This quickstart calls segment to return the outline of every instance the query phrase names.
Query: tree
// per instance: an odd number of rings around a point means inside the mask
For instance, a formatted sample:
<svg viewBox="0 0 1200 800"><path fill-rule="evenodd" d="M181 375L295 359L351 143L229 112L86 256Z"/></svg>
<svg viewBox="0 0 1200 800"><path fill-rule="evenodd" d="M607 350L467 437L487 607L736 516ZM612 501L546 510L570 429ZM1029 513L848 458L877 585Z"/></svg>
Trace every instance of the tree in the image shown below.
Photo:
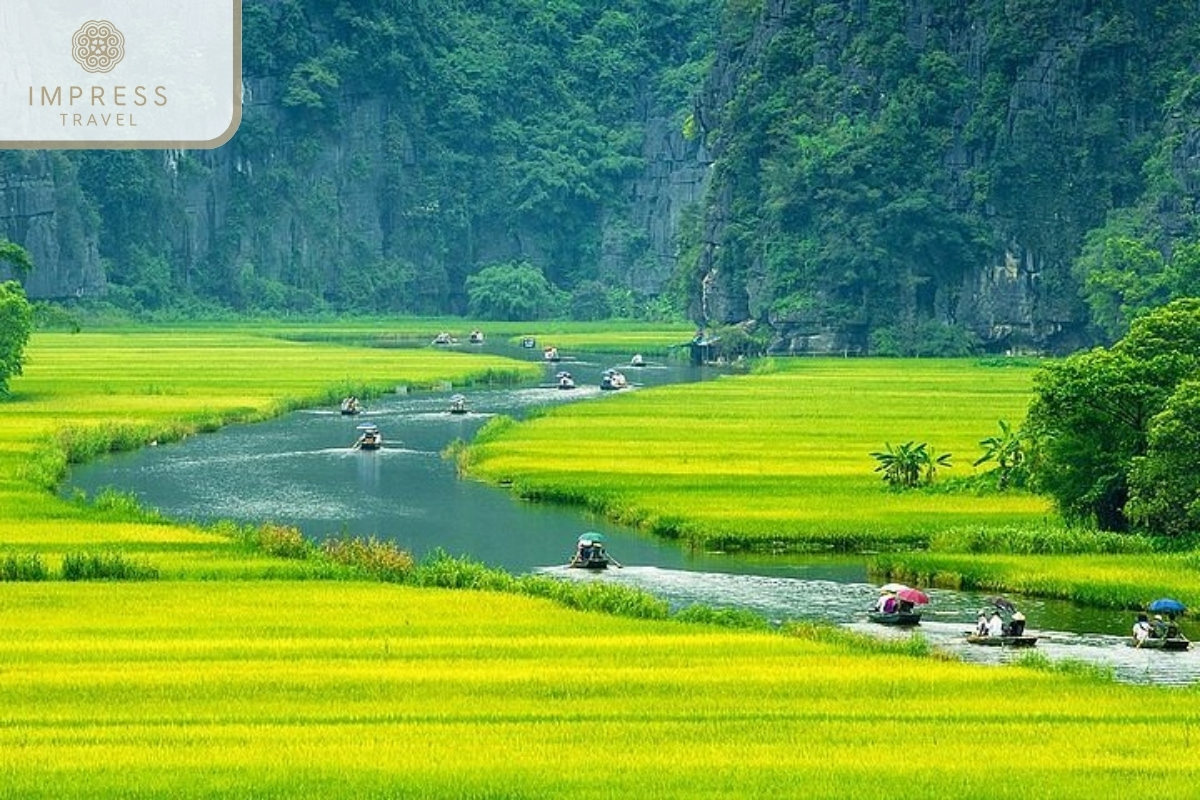
<svg viewBox="0 0 1200 800"><path fill-rule="evenodd" d="M15 281L0 282L0 394L9 395L8 382L11 377L22 374L24 358L24 349L32 330L33 310L20 284Z"/></svg>
<svg viewBox="0 0 1200 800"><path fill-rule="evenodd" d="M19 280L24 280L32 270L33 266L31 257L26 249L20 245L0 238L0 263L6 263L11 266L14 276Z"/></svg>
<svg viewBox="0 0 1200 800"><path fill-rule="evenodd" d="M1034 397L1025 426L1031 438L1034 485L1051 495L1062 514L1074 520L1092 521L1105 530L1126 530L1129 522L1124 509L1130 498L1129 476L1136 459L1148 455L1150 422L1163 411L1177 386L1200 369L1200 299L1178 300L1134 321L1129 333L1110 350L1100 348L1074 356L1040 371L1034 382Z"/></svg>
<svg viewBox="0 0 1200 800"><path fill-rule="evenodd" d="M556 291L539 269L528 262L523 261L492 265L467 278L466 283L470 313L480 318L503 320L533 320L549 315L556 301Z"/></svg>
<svg viewBox="0 0 1200 800"><path fill-rule="evenodd" d="M1130 498L1127 508L1128 517L1135 526L1146 532L1174 536L1200 531L1200 382L1190 381L1182 384L1170 398L1164 411L1153 419L1150 427L1147 454L1134 460L1130 476Z"/></svg>
<svg viewBox="0 0 1200 800"><path fill-rule="evenodd" d="M594 280L587 280L578 284L572 292L570 301L571 311L571 319L579 321L589 321L607 319L613 315L613 310L608 291L602 282Z"/></svg>

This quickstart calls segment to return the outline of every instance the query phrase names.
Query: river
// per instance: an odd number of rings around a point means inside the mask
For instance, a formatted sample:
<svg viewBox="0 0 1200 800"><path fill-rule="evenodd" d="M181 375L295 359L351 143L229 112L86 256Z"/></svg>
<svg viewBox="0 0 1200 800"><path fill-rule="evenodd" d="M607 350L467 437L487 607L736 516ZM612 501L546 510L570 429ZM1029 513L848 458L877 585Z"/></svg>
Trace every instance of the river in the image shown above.
<svg viewBox="0 0 1200 800"><path fill-rule="evenodd" d="M601 371L616 365L629 377L632 392L651 386L710 379L718 370L677 361L649 361L646 367L628 367L619 358L565 355L563 363L547 364L540 383L515 387L445 387L442 391L411 393L402 390L368 401L361 416L343 416L336 408L304 410L256 425L237 425L176 443L108 457L74 469L63 492L79 489L92 494L108 486L135 494L143 504L178 519L255 521L270 520L295 525L314 541L344 534L392 539L418 557L438 548L517 573L540 571L575 580L609 580L647 590L678 607L694 603L753 610L773 621L816 618L880 636L913 635L865 622L865 610L877 596L861 556L739 556L695 551L618 526L580 510L518 501L506 490L459 478L441 451L456 439L469 440L488 420L499 414L521 417L531 409L570 402L605 402L618 393L599 390ZM1200 651L1165 653L1134 650L1125 644L1132 621L1131 614L1079 607L1066 602L1020 598L1031 632L1041 635L1036 651L1052 659L1074 659L1111 666L1121 680L1181 684L1200 681ZM996 663L1020 656L1012 651L967 645L962 636L986 601L980 594L934 589L919 632L934 644L973 662ZM609 550L624 566L599 575L563 568L579 533L590 530L605 533ZM377 424L385 440L381 450L363 451L351 449L361 424ZM460 416L448 413L450 394L464 393L470 411ZM542 352L487 346L494 353L540 360ZM570 370L579 387L570 391L557 389L555 373Z"/></svg>

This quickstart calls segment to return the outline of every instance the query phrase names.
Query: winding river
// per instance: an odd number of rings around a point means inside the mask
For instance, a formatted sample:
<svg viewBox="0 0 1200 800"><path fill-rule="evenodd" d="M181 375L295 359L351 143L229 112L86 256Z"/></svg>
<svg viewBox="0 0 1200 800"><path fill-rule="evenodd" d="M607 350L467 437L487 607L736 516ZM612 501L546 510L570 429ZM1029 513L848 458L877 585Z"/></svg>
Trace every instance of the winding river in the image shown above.
<svg viewBox="0 0 1200 800"><path fill-rule="evenodd" d="M609 580L645 589L679 607L695 603L752 610L773 620L817 618L883 637L913 635L867 623L864 611L877 596L861 557L766 557L697 552L614 525L580 510L521 502L502 489L459 478L441 451L456 439L469 440L487 420L498 414L520 417L533 408L568 402L604 402L611 393L599 390L601 371L616 365L629 377L632 392L650 386L709 379L717 371L677 361L651 361L643 368L628 367L611 357L565 356L562 363L549 365L539 384L501 388L445 387L444 391L391 394L371 400L359 417L342 416L337 408L302 410L262 424L233 426L177 443L109 457L75 469L63 491L79 489L92 494L108 486L137 495L141 502L176 518L204 521L227 519L248 522L269 519L295 525L314 540L350 534L392 539L418 557L438 548L517 573L541 571L572 580ZM1126 646L1132 615L1030 598L1019 601L1033 633L1040 634L1037 651L1051 659L1072 659L1110 666L1125 681L1182 684L1200 681L1200 651L1168 653L1135 650ZM967 645L962 636L985 601L979 594L935 589L919 631L933 644L974 662L999 663L1021 655L1011 651ZM610 551L625 567L597 574L563 568L578 535L587 529L605 533ZM384 436L384 447L369 452L352 449L359 424L376 424ZM460 416L447 413L451 393L466 394L469 412ZM489 347L488 351L540 361L541 351ZM553 376L560 370L570 370L579 387L560 391Z"/></svg>

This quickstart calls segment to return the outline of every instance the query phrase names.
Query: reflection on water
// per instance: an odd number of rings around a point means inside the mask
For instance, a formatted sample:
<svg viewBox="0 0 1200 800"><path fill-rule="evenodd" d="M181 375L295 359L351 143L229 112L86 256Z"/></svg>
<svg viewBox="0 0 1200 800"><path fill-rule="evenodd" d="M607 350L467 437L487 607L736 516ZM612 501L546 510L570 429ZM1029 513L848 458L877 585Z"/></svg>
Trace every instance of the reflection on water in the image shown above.
<svg viewBox="0 0 1200 800"><path fill-rule="evenodd" d="M200 520L273 521L295 525L316 540L335 535L376 536L392 540L419 557L437 548L516 572L541 571L567 579L615 581L652 592L678 607L694 604L749 609L775 622L791 619L827 620L879 636L908 636L914 633L867 623L865 611L877 597L861 558L808 556L798 560L692 552L590 516L584 511L518 502L507 491L456 477L454 466L439 454L454 439L468 440L496 414L520 416L531 408L565 402L605 402L621 393L599 390L600 373L621 359L590 358L549 365L538 385L507 389L458 387L437 393L391 395L370 401L360 417L343 417L337 409L313 409L252 426L234 426L179 443L107 458L76 469L66 490L82 489L91 494L112 485L173 517ZM1127 614L1080 608L1064 602L1024 599L1019 602L1039 640L1036 651L1053 659L1076 659L1111 666L1122 680L1185 683L1200 680L1200 652L1168 653L1133 650L1124 643L1133 619ZM983 595L936 590L919 630L929 641L970 661L998 663L1021 657L1021 652L967 645L962 637L985 602ZM627 567L596 574L563 568L580 532L598 530L608 537L609 551ZM625 372L635 386L702 380L711 372L672 361ZM384 447L371 453L353 450L357 426L366 420L380 426ZM471 413L455 416L448 412L450 394L465 393ZM579 384L576 390L558 390L553 375L568 368Z"/></svg>

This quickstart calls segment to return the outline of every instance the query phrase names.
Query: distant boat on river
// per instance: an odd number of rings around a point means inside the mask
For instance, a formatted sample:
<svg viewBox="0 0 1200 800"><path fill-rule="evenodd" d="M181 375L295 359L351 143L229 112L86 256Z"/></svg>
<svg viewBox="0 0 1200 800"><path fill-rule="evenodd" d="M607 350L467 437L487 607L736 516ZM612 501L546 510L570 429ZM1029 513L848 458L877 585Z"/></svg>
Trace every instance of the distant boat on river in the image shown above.
<svg viewBox="0 0 1200 800"><path fill-rule="evenodd" d="M348 396L341 401L340 408L341 415L356 415L362 412L361 402L354 396Z"/></svg>
<svg viewBox="0 0 1200 800"><path fill-rule="evenodd" d="M463 394L455 394L450 399L449 413L457 415L468 414L466 398Z"/></svg>
<svg viewBox="0 0 1200 800"><path fill-rule="evenodd" d="M627 387L628 383L625 375L616 369L609 369L603 373L600 384L600 389L605 390L619 390Z"/></svg>
<svg viewBox="0 0 1200 800"><path fill-rule="evenodd" d="M1190 648L1191 642L1181 634L1176 636L1167 638L1159 638L1153 637L1143 640L1139 645L1136 639L1131 638L1128 643L1130 647L1146 650L1185 651Z"/></svg>
<svg viewBox="0 0 1200 800"><path fill-rule="evenodd" d="M868 619L872 622L885 625L898 626L912 626L917 625L921 622L922 612L914 610L907 612L894 612L868 611Z"/></svg>
<svg viewBox="0 0 1200 800"><path fill-rule="evenodd" d="M357 426L360 434L352 448L353 449L374 451L381 448L383 441L381 433L376 425L370 423Z"/></svg>
<svg viewBox="0 0 1200 800"><path fill-rule="evenodd" d="M1039 637L1034 635L1006 636L992 636L969 633L966 637L967 642L974 645L1022 648L1034 647Z"/></svg>
<svg viewBox="0 0 1200 800"><path fill-rule="evenodd" d="M589 531L579 537L576 549L569 562L567 567L592 570L600 570L607 569L610 564L619 568L623 566L610 556L605 548L603 535Z"/></svg>
<svg viewBox="0 0 1200 800"><path fill-rule="evenodd" d="M558 373L556 377L557 383L557 387L561 390L572 390L576 388L576 384L574 379L570 372L563 371Z"/></svg>

